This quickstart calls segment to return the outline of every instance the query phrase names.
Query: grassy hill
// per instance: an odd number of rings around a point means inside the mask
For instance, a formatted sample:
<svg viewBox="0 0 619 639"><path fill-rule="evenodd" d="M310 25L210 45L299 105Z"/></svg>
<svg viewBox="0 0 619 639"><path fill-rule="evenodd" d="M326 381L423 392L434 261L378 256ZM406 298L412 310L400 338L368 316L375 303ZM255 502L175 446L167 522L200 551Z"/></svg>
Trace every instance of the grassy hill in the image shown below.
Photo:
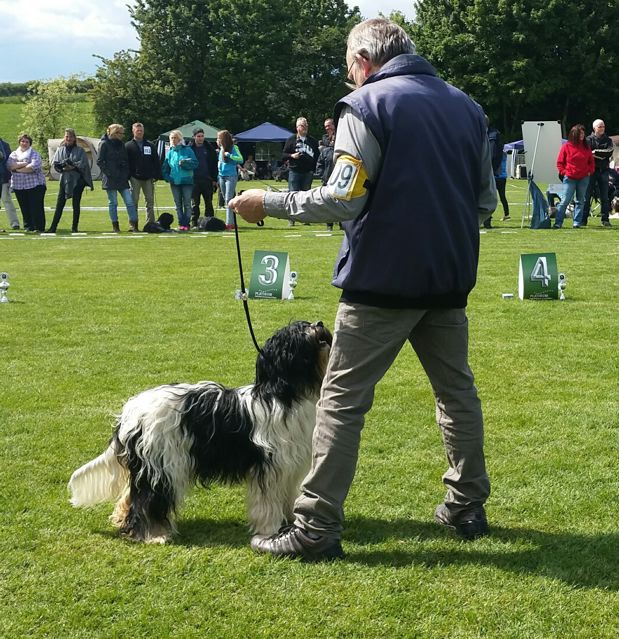
<svg viewBox="0 0 619 639"><path fill-rule="evenodd" d="M76 128L78 135L99 137L101 132L95 129L93 113L93 103L89 96L85 95L75 96L76 100L67 106L67 120L57 134L61 138L64 126ZM22 118L23 101L17 97L5 97L0 99L0 137L8 141L13 149L16 144L16 137L24 130L21 124Z"/></svg>

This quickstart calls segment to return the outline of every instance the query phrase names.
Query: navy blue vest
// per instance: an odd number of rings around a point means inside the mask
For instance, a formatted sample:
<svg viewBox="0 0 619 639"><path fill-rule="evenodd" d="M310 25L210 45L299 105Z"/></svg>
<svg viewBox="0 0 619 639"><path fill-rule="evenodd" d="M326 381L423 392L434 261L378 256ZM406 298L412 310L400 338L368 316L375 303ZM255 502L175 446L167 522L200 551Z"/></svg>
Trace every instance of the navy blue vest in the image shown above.
<svg viewBox="0 0 619 639"><path fill-rule="evenodd" d="M336 121L343 106L348 105L361 116L381 147L383 159L381 172L372 186L372 194L365 211L354 220L344 223L346 233L335 268L333 284L344 290L343 299L390 307L464 307L469 293L475 284L479 249L478 197L480 192L482 151L486 130L482 109L464 93L439 79L429 62L416 55L400 55L389 61L359 88L341 100L335 108Z"/></svg>

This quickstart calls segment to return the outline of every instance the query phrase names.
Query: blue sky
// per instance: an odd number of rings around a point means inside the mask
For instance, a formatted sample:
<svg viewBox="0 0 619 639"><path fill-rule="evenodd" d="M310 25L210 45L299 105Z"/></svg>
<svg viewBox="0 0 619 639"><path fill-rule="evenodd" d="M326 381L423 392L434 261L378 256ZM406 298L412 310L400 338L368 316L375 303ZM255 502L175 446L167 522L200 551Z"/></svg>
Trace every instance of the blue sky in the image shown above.
<svg viewBox="0 0 619 639"><path fill-rule="evenodd" d="M130 22L127 6L132 0L27 0L23 2L7 0L0 0L0 18L9 54L4 56L0 69L0 82L19 82L50 79L60 76L79 75L92 75L99 64L93 54L109 57L121 49L136 49L139 45ZM359 6L362 15L367 18L374 17L380 12L387 15L393 10L401 10L409 19L413 14L413 0L347 0L348 4Z"/></svg>

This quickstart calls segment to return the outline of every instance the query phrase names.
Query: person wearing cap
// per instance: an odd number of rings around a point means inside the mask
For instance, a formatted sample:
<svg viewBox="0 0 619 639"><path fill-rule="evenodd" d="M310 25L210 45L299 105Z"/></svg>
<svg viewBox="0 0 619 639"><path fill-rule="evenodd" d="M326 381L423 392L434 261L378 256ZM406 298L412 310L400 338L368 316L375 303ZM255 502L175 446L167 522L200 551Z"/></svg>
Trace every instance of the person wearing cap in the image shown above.
<svg viewBox="0 0 619 639"><path fill-rule="evenodd" d="M593 123L593 131L586 139L592 151L595 161L595 170L590 178L583 213L582 226L586 226L590 215L591 201L596 191L599 197L601 212L601 224L605 227L610 227L609 215L610 211L609 192L609 162L613 155L614 144L611 138L606 134L604 120L596 119Z"/></svg>
<svg viewBox="0 0 619 639"><path fill-rule="evenodd" d="M155 223L154 202L154 184L156 180L161 179L161 167L156 146L144 138L144 127L141 122L137 122L132 125L133 138L125 144L129 161L130 181L133 199L137 210L139 204L140 192L143 191L146 204L146 210L147 222Z"/></svg>
<svg viewBox="0 0 619 639"><path fill-rule="evenodd" d="M198 165L194 172L194 181L191 201L192 209L191 226L196 228L200 215L200 199L204 199L204 210L206 218L214 216L213 200L213 194L217 184L217 153L213 145L206 139L203 128L195 127L192 133L193 137L189 145L197 159Z"/></svg>

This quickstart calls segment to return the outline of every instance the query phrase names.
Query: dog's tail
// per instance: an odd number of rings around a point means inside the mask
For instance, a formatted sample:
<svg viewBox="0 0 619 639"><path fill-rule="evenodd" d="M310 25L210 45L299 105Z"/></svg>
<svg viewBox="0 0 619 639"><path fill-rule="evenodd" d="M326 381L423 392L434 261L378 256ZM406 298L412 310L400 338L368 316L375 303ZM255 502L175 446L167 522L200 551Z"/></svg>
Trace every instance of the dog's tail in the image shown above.
<svg viewBox="0 0 619 639"><path fill-rule="evenodd" d="M129 474L127 470L119 463L113 442L105 452L75 471L71 476L68 487L71 494L70 503L75 507L81 507L90 506L105 501L114 501L120 498L127 486Z"/></svg>

